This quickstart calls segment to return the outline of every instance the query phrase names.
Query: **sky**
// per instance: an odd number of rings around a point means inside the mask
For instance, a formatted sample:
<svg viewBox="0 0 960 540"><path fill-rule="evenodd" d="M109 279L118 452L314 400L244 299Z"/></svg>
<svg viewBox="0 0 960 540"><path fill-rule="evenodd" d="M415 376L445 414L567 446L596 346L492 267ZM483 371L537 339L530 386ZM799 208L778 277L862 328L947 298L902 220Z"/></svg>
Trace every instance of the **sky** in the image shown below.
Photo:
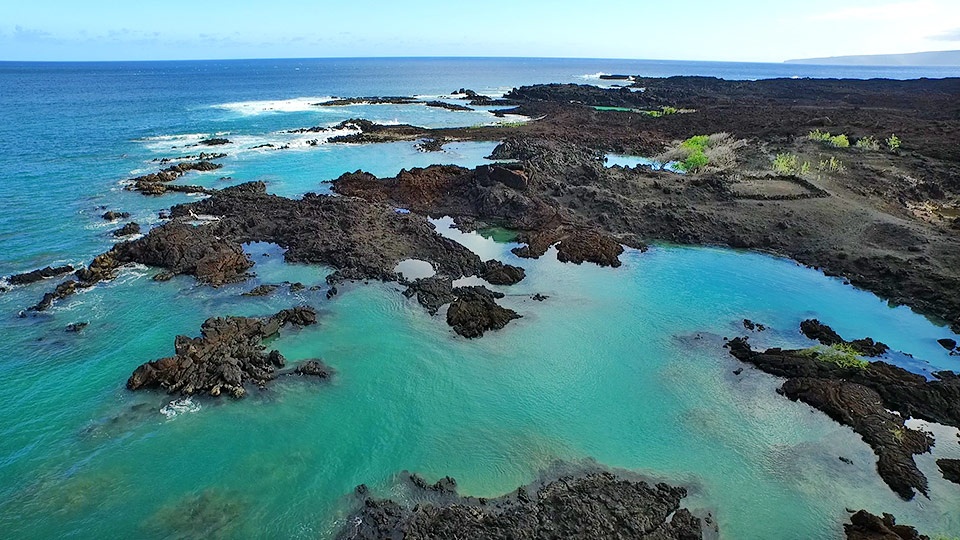
<svg viewBox="0 0 960 540"><path fill-rule="evenodd" d="M465 3L443 0L374 1L370 0L256 0L119 0L4 0L0 6L0 60L42 61L421 56L495 56L609 58L780 62L787 59L845 55L878 54L960 49L960 0L727 0L677 0L653 2L638 0L489 0Z"/></svg>

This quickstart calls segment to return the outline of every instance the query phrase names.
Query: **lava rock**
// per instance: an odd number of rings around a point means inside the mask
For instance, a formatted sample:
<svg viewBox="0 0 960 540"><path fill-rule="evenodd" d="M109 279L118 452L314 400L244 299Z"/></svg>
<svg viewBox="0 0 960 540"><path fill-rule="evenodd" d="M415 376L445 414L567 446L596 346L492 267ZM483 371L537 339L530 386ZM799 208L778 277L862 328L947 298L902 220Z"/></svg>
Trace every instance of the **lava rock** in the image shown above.
<svg viewBox="0 0 960 540"><path fill-rule="evenodd" d="M284 325L306 326L316 323L316 311L308 307L299 307L279 312L268 318L232 317L207 319L201 327L201 336L196 339L178 335L175 341L175 355L143 364L136 369L125 384L131 390L158 388L172 394L192 395L202 393L217 397L224 391L236 398L242 398L246 392L244 385L252 383L262 387L275 377L275 370L285 364L285 359L276 351L266 352L262 341L277 334Z"/></svg>
<svg viewBox="0 0 960 540"><path fill-rule="evenodd" d="M960 459L938 459L936 462L945 479L955 483L960 484Z"/></svg>
<svg viewBox="0 0 960 540"><path fill-rule="evenodd" d="M22 285L34 283L48 278L55 277L74 271L74 267L70 265L55 267L47 266L43 268L24 273L11 275L8 279L9 283L13 285Z"/></svg>
<svg viewBox="0 0 960 540"><path fill-rule="evenodd" d="M927 536L919 534L913 526L897 525L895 517L885 512L881 518L864 510L860 510L851 516L851 523L843 525L847 540L930 540Z"/></svg>
<svg viewBox="0 0 960 540"><path fill-rule="evenodd" d="M415 474L408 477L412 497L420 503L405 505L392 501L367 497L358 511L338 535L340 539L366 539L403 538L407 540L440 540L466 538L486 540L566 538L657 539L699 539L703 537L703 523L680 504L687 491L663 483L652 485L642 481L623 479L609 473L602 472L575 476L564 476L537 486L520 487L515 493L488 500L461 496L456 493L456 482L449 477L431 485ZM358 489L357 493L364 497L368 491Z"/></svg>
<svg viewBox="0 0 960 540"><path fill-rule="evenodd" d="M126 224L121 228L112 232L113 237L119 237L128 236L140 233L141 229L140 225L135 222L131 222Z"/></svg>

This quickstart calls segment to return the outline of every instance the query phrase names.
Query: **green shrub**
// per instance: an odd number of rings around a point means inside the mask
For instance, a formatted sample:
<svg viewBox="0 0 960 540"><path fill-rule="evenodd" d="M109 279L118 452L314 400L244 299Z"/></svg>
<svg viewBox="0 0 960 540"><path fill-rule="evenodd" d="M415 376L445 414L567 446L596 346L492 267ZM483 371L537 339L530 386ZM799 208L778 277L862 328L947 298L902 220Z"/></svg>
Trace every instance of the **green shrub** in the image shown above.
<svg viewBox="0 0 960 540"><path fill-rule="evenodd" d="M808 161L801 162L799 157L794 154L781 153L774 158L773 165L774 172L781 175L793 175L802 176L808 174L811 169L811 165Z"/></svg>
<svg viewBox="0 0 960 540"><path fill-rule="evenodd" d="M857 147L855 148L872 151L876 151L880 150L880 143L872 136L869 136L858 139L855 145Z"/></svg>
<svg viewBox="0 0 960 540"><path fill-rule="evenodd" d="M863 359L859 356L858 351L848 344L836 344L828 347L817 347L817 354L816 358L821 361L832 363L843 368L851 368L864 369L869 366L869 362Z"/></svg>
<svg viewBox="0 0 960 540"><path fill-rule="evenodd" d="M707 135L700 135L689 138L681 143L681 147L695 152L700 151L701 153L705 151L710 142L710 137Z"/></svg>
<svg viewBox="0 0 960 540"><path fill-rule="evenodd" d="M847 148L851 145L848 138L845 134L841 134L836 136L830 137L829 142L832 146L839 148Z"/></svg>
<svg viewBox="0 0 960 540"><path fill-rule="evenodd" d="M696 149L691 152L689 156L679 164L679 168L685 172L695 172L703 168L709 163L709 159L703 150Z"/></svg>
<svg viewBox="0 0 960 540"><path fill-rule="evenodd" d="M814 130L809 132L807 137L811 140L819 142L829 142L831 138L831 134L828 132L824 132L819 129Z"/></svg>
<svg viewBox="0 0 960 540"><path fill-rule="evenodd" d="M895 151L899 150L902 140L893 133L889 138L886 139L886 143L890 151Z"/></svg>
<svg viewBox="0 0 960 540"><path fill-rule="evenodd" d="M818 167L818 171L823 172L841 173L845 172L845 167L842 161L832 156L827 160L820 160Z"/></svg>
<svg viewBox="0 0 960 540"><path fill-rule="evenodd" d="M782 153L774 157L773 166L773 170L777 173L783 175L790 175L797 174L800 167L798 155Z"/></svg>

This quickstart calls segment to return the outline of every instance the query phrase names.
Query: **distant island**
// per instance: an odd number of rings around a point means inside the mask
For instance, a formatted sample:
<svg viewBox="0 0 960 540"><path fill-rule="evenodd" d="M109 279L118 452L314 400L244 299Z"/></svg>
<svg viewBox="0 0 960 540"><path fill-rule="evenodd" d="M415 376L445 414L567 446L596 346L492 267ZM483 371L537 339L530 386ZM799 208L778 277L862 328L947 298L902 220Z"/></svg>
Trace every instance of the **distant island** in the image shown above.
<svg viewBox="0 0 960 540"><path fill-rule="evenodd" d="M784 63L801 64L834 65L892 66L960 66L960 49L951 51L936 51L900 54L842 56L788 60Z"/></svg>

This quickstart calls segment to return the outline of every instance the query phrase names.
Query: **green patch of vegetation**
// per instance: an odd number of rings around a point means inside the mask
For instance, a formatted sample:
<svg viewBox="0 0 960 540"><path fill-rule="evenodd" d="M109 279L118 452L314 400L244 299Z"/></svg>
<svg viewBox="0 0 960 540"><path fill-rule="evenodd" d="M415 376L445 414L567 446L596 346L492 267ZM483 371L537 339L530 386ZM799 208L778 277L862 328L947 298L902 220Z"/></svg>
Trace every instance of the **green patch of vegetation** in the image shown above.
<svg viewBox="0 0 960 540"><path fill-rule="evenodd" d="M839 173L845 172L845 167L842 161L833 156L832 155L829 159L821 160L818 165L818 171L822 172Z"/></svg>
<svg viewBox="0 0 960 540"><path fill-rule="evenodd" d="M830 346L817 346L806 349L799 353L803 355L814 358L820 361L832 363L843 368L847 368L866 369L869 365L869 361L862 359L856 350L850 344L837 344Z"/></svg>
<svg viewBox="0 0 960 540"><path fill-rule="evenodd" d="M840 134L830 138L829 143L833 146L839 148L849 148L850 144L848 137L844 134Z"/></svg>
<svg viewBox="0 0 960 540"><path fill-rule="evenodd" d="M705 135L700 135L689 138L681 143L681 147L695 152L697 151L704 152L709 144L710 140L709 136Z"/></svg>
<svg viewBox="0 0 960 540"><path fill-rule="evenodd" d="M902 444L904 440L906 433L906 429L902 427L898 427L890 430L895 440L898 444Z"/></svg>
<svg viewBox="0 0 960 540"><path fill-rule="evenodd" d="M822 131L818 129L808 132L808 139L826 144L839 148L846 148L850 146L849 138L845 134L833 135L831 133Z"/></svg>
<svg viewBox="0 0 960 540"><path fill-rule="evenodd" d="M855 146L859 149L871 151L880 151L880 143L872 136L867 136L861 138L857 140Z"/></svg>
<svg viewBox="0 0 960 540"><path fill-rule="evenodd" d="M729 133L718 133L709 135L698 135L676 143L673 147L656 157L655 161L662 163L676 162L678 170L689 173L700 172L707 168L714 170L722 170L727 169L735 165L737 156L737 150L746 145L746 141L734 139Z"/></svg>
<svg viewBox="0 0 960 540"><path fill-rule="evenodd" d="M801 162L799 157L794 154L781 153L774 158L773 165L773 171L780 175L788 175L802 176L808 174L811 169L810 163L806 161Z"/></svg>
<svg viewBox="0 0 960 540"><path fill-rule="evenodd" d="M679 163L678 167L685 172L694 172L706 167L709 163L709 157L705 154L703 150L695 149L689 155L686 159Z"/></svg>
<svg viewBox="0 0 960 540"><path fill-rule="evenodd" d="M831 138L831 134L828 132L824 132L819 129L814 130L809 132L807 137L811 140L819 142L828 142Z"/></svg>
<svg viewBox="0 0 960 540"><path fill-rule="evenodd" d="M899 150L902 142L901 139L894 134L892 134L886 141L887 146L890 151L895 151Z"/></svg>

